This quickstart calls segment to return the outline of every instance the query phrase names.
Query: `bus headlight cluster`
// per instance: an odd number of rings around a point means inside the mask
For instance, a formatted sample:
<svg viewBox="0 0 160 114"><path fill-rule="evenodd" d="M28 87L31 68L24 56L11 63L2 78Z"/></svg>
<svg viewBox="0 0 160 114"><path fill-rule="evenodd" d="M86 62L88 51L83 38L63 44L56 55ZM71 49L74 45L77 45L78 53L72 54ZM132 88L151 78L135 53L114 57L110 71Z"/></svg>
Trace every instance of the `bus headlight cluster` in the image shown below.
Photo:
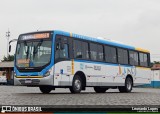
<svg viewBox="0 0 160 114"><path fill-rule="evenodd" d="M52 69L48 70L44 75L44 77L46 77L50 75L51 75L51 73Z"/></svg>
<svg viewBox="0 0 160 114"><path fill-rule="evenodd" d="M46 77L50 75L50 71L47 71L44 76Z"/></svg>

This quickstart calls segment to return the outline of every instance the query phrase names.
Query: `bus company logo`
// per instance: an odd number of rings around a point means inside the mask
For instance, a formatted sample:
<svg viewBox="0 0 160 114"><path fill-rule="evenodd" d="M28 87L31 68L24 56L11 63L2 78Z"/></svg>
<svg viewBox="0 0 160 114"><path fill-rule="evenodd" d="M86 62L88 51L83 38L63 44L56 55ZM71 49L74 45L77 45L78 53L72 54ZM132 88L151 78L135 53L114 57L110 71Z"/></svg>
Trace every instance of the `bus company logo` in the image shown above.
<svg viewBox="0 0 160 114"><path fill-rule="evenodd" d="M10 112L11 112L11 106L2 106L1 113Z"/></svg>
<svg viewBox="0 0 160 114"><path fill-rule="evenodd" d="M31 107L33 106L29 107L30 106L27 107L23 106L25 107L15 106L2 106L1 113L10 112L41 112L42 111L41 107Z"/></svg>
<svg viewBox="0 0 160 114"><path fill-rule="evenodd" d="M85 65L85 69L93 69L93 67L91 66Z"/></svg>
<svg viewBox="0 0 160 114"><path fill-rule="evenodd" d="M80 69L83 70L84 68L84 64L82 63L80 63Z"/></svg>
<svg viewBox="0 0 160 114"><path fill-rule="evenodd" d="M101 66L94 66L94 70L102 71L101 70Z"/></svg>

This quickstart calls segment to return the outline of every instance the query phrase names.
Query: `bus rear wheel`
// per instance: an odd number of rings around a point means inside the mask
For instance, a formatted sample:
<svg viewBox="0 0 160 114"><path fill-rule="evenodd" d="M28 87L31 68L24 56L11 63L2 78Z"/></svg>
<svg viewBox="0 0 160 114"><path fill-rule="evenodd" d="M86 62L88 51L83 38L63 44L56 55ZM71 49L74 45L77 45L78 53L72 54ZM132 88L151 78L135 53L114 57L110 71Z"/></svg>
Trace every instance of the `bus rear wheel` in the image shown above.
<svg viewBox="0 0 160 114"><path fill-rule="evenodd" d="M108 88L96 87L94 87L95 92L98 93L105 93L106 91L107 89L108 91Z"/></svg>
<svg viewBox="0 0 160 114"><path fill-rule="evenodd" d="M71 93L80 93L82 89L82 80L80 76L79 75L75 75L73 79L72 86L68 89L70 89Z"/></svg>
<svg viewBox="0 0 160 114"><path fill-rule="evenodd" d="M133 83L132 79L129 77L127 77L125 81L125 86L122 86L118 87L119 91L123 93L128 93L132 91Z"/></svg>
<svg viewBox="0 0 160 114"><path fill-rule="evenodd" d="M47 94L51 92L52 88L49 86L40 86L39 88L42 93Z"/></svg>

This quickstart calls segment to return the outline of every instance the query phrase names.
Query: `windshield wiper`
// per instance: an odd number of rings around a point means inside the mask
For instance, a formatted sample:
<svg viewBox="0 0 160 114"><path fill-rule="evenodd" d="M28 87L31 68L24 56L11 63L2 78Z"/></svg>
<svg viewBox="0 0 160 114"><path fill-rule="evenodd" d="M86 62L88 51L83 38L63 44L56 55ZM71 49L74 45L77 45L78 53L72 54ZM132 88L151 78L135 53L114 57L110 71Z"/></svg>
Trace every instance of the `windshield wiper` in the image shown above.
<svg viewBox="0 0 160 114"><path fill-rule="evenodd" d="M43 39L41 39L39 43L35 46L34 45L33 57L34 59L35 57L35 55L38 51L38 47L42 45L43 41Z"/></svg>
<svg viewBox="0 0 160 114"><path fill-rule="evenodd" d="M27 50L28 48L27 43L28 42L24 41L24 45L27 46ZM27 53L28 49L27 51L25 47L25 51L26 55Z"/></svg>
<svg viewBox="0 0 160 114"><path fill-rule="evenodd" d="M29 51L29 46L27 46L26 58L27 59L28 59Z"/></svg>
<svg viewBox="0 0 160 114"><path fill-rule="evenodd" d="M26 59L28 59L29 49L29 45L28 47L27 42L25 40L24 43L25 47L26 47L27 45L27 51L26 48L25 49L26 57Z"/></svg>

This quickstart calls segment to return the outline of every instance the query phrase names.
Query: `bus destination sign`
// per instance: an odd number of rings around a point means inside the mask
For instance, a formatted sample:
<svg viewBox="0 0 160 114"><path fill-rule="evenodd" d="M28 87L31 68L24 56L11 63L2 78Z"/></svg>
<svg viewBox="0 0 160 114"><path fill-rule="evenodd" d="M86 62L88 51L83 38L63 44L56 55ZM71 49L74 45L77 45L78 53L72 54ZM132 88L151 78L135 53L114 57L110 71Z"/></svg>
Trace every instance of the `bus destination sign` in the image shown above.
<svg viewBox="0 0 160 114"><path fill-rule="evenodd" d="M24 40L35 39L40 39L49 38L50 36L50 34L48 33L36 33L34 34L29 34L20 36L20 40Z"/></svg>

